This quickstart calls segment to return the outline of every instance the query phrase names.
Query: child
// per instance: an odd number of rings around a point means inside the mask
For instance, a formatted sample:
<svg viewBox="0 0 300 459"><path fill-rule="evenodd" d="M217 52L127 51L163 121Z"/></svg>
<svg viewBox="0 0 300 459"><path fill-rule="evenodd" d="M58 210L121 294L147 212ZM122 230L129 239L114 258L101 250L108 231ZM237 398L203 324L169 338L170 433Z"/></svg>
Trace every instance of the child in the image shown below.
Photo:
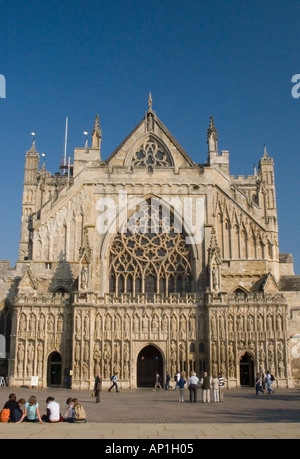
<svg viewBox="0 0 300 459"><path fill-rule="evenodd" d="M74 407L73 405L74 417L74 422L78 422L85 423L87 422L86 417L86 413L83 407L79 402L78 399L73 399Z"/></svg>
<svg viewBox="0 0 300 459"><path fill-rule="evenodd" d="M257 396L261 391L264 395L264 390L262 389L261 382L261 378L259 373L257 373L256 381L255 385L256 393Z"/></svg>
<svg viewBox="0 0 300 459"><path fill-rule="evenodd" d="M19 407L18 403L16 399L16 395L13 393L9 395L9 399L5 404L3 409L10 409L9 422L12 422L12 415L14 410L19 408Z"/></svg>
<svg viewBox="0 0 300 459"><path fill-rule="evenodd" d="M48 397L46 401L47 405L47 414L42 417L42 420L46 422L55 422L53 423L59 422L61 417L60 414L60 408L59 404L55 401L54 397Z"/></svg>
<svg viewBox="0 0 300 459"><path fill-rule="evenodd" d="M15 408L12 413L11 418L11 422L15 423L19 422L22 417L24 411L25 403L26 403L25 399L20 399L18 402L18 408Z"/></svg>
<svg viewBox="0 0 300 459"><path fill-rule="evenodd" d="M72 399L73 398L68 398L66 402L67 406L67 410L65 414L64 415L64 421L66 422L73 423L74 421L74 403Z"/></svg>
<svg viewBox="0 0 300 459"><path fill-rule="evenodd" d="M24 421L27 422L38 422L43 425L43 422L40 415L39 409L39 405L35 396L30 396L29 401L25 403L25 406L24 411L20 420L15 424L18 424Z"/></svg>

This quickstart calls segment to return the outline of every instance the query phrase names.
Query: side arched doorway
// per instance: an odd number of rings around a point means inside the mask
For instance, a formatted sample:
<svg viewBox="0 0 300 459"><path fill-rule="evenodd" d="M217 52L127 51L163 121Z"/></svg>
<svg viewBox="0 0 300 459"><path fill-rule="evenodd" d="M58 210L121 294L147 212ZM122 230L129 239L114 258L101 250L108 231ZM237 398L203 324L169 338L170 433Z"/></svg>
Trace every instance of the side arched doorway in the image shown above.
<svg viewBox="0 0 300 459"><path fill-rule="evenodd" d="M155 377L157 371L161 378L161 384L163 388L163 358L161 353L159 349L152 345L148 345L141 350L138 356L137 363L137 387L154 387L155 383Z"/></svg>
<svg viewBox="0 0 300 459"><path fill-rule="evenodd" d="M6 343L5 336L4 336L0 334L0 376L5 377L9 376L8 375L8 361L6 351Z"/></svg>
<svg viewBox="0 0 300 459"><path fill-rule="evenodd" d="M254 362L252 356L248 353L247 352L241 357L240 362L240 386L249 387L253 387L254 385Z"/></svg>
<svg viewBox="0 0 300 459"><path fill-rule="evenodd" d="M47 386L53 386L60 387L62 382L62 360L61 355L57 352L51 353L48 359L47 381Z"/></svg>

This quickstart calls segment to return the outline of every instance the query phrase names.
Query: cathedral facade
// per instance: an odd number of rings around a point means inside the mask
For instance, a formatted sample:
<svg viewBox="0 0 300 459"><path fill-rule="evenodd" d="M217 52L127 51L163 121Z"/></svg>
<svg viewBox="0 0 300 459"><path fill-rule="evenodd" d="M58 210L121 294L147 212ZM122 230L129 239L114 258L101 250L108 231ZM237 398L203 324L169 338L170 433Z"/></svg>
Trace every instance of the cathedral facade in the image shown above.
<svg viewBox="0 0 300 459"><path fill-rule="evenodd" d="M221 372L229 388L253 385L256 373L268 370L275 375L277 387L291 387L300 383L300 278L294 275L292 255L279 253L274 162L265 149L252 176L230 176L229 151L218 151L218 134L212 116L207 133L208 154L206 162L199 164L192 160L153 111L151 96L146 114L137 126L104 162L101 157L102 134L97 114L90 144L75 150L73 163L64 164L60 173L53 175L42 165L34 142L26 156L19 260L12 269L7 262L0 262L0 334L5 342L5 358L0 361L12 387L30 385L34 375L40 387L69 385L77 389L91 389L97 370L102 374L105 386L109 386L111 374L117 373L121 388L154 387L156 370L164 379L167 372L173 376L177 371L216 374Z"/></svg>

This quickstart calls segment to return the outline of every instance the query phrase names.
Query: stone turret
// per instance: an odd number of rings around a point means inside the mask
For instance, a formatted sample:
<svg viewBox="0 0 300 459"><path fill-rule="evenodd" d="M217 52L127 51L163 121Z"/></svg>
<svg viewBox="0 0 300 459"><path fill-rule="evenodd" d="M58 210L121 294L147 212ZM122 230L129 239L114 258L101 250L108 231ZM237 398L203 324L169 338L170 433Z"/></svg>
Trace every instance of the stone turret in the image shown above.
<svg viewBox="0 0 300 459"><path fill-rule="evenodd" d="M38 172L39 166L39 162L40 158L39 154L36 150L35 145L35 140L34 138L31 149L26 152L25 159L25 168L24 185L36 185L36 177Z"/></svg>
<svg viewBox="0 0 300 459"><path fill-rule="evenodd" d="M39 164L40 156L35 147L35 140L34 138L31 149L26 152L25 159L25 165L24 186L23 193L22 214L21 235L19 247L19 260L31 259L32 233L32 216L36 211L36 197L38 185L37 178L39 171Z"/></svg>
<svg viewBox="0 0 300 459"><path fill-rule="evenodd" d="M227 175L229 175L229 151L222 151L220 155L218 152L218 132L215 126L213 116L210 116L210 123L209 128L207 131L208 156L207 161L208 165L212 167L216 167L220 169Z"/></svg>
<svg viewBox="0 0 300 459"><path fill-rule="evenodd" d="M100 119L98 113L96 116L94 127L94 129L92 133L92 149L97 149L100 151L101 151L102 133L100 127Z"/></svg>
<svg viewBox="0 0 300 459"><path fill-rule="evenodd" d="M100 163L101 159L101 151L102 133L100 127L100 119L98 114L96 117L92 134L92 144L90 149L88 145L88 140L87 133L85 133L86 136L84 148L76 148L74 151L74 161L73 176L75 177L79 171L86 167L87 163L96 162Z"/></svg>
<svg viewBox="0 0 300 459"><path fill-rule="evenodd" d="M265 219L266 223L270 225L272 230L277 231L277 217L276 196L275 187L274 164L274 160L268 155L266 146L264 146L264 151L263 156L260 160L259 165L259 171L261 187L261 196L260 194L261 204L265 210Z"/></svg>

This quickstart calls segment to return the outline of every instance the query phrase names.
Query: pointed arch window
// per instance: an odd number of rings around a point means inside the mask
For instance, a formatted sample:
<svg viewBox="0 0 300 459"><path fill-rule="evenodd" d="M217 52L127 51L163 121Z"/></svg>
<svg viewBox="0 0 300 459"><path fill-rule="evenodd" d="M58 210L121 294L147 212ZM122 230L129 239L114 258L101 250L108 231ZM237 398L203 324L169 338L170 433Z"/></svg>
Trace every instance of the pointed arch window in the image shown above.
<svg viewBox="0 0 300 459"><path fill-rule="evenodd" d="M143 143L133 155L131 166L136 167L147 167L148 171L152 171L153 167L173 167L173 161L171 155L167 149L160 144L154 139L150 138Z"/></svg>
<svg viewBox="0 0 300 459"><path fill-rule="evenodd" d="M178 225L171 211L169 216L161 212L159 206L151 205L153 200L149 199L146 206L140 208L136 220L140 223L139 232L130 225L130 220L134 220L135 216L131 217L128 222L124 223L114 240L110 250L110 265L109 280L110 292L115 294L128 293L135 295L142 293L150 294L160 293L166 296L171 293L183 293L191 291L192 281L191 247L186 245L185 234Z"/></svg>

